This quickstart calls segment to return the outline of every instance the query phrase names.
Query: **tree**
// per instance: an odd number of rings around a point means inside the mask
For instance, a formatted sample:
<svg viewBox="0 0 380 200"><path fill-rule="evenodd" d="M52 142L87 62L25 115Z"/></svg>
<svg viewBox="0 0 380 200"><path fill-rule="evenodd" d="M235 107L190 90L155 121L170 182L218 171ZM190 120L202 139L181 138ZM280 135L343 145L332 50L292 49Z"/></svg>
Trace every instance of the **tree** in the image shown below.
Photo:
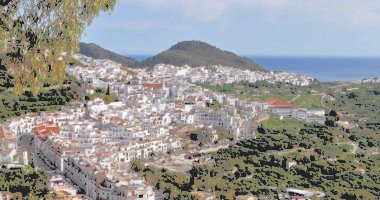
<svg viewBox="0 0 380 200"><path fill-rule="evenodd" d="M57 84L62 84L66 73L65 72L66 63L72 59L71 55L78 51L78 43L81 35L87 25L91 24L92 20L103 11L110 11L115 5L117 0L28 0L16 1L6 0L0 2L0 61L15 78L14 93L21 94L24 88L29 86L35 96L38 94L40 89L44 83Z"/></svg>
<svg viewBox="0 0 380 200"><path fill-rule="evenodd" d="M331 110L329 114L329 116L336 117L337 117L337 112L335 110Z"/></svg>
<svg viewBox="0 0 380 200"><path fill-rule="evenodd" d="M376 95L380 95L380 86L377 86L374 90L374 94Z"/></svg>
<svg viewBox="0 0 380 200"><path fill-rule="evenodd" d="M135 171L135 172L139 172L144 169L144 164L140 161L142 160L135 159L137 160L133 160L131 164L131 169Z"/></svg>
<svg viewBox="0 0 380 200"><path fill-rule="evenodd" d="M109 85L107 86L106 95L110 95L110 86Z"/></svg>
<svg viewBox="0 0 380 200"><path fill-rule="evenodd" d="M107 104L114 102L114 99L112 95L106 95L104 99Z"/></svg>
<svg viewBox="0 0 380 200"><path fill-rule="evenodd" d="M105 98L104 99L107 104L114 102L114 98L113 97L110 93L110 86L108 85L106 92Z"/></svg>

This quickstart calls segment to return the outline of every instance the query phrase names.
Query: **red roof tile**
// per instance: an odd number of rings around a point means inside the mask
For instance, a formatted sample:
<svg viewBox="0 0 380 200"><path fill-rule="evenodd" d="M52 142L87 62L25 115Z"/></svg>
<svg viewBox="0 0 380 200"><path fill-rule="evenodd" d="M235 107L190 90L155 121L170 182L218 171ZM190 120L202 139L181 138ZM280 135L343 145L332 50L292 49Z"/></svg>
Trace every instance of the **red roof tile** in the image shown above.
<svg viewBox="0 0 380 200"><path fill-rule="evenodd" d="M162 89L163 88L163 84L143 84L142 83L143 87L147 88L158 89Z"/></svg>
<svg viewBox="0 0 380 200"><path fill-rule="evenodd" d="M289 102L277 99L269 99L265 101L268 103L269 107L278 108L298 108L295 105Z"/></svg>

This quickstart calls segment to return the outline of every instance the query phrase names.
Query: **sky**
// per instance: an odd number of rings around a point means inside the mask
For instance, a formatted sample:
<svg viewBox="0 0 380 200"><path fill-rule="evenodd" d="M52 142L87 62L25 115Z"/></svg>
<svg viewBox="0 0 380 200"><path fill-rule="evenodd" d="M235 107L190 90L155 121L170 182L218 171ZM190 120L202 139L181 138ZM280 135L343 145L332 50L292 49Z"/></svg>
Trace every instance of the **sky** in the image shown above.
<svg viewBox="0 0 380 200"><path fill-rule="evenodd" d="M198 40L207 42L222 49L231 51L240 55L275 56L335 56L376 57L380 56L380 0L119 0L118 4L112 12L103 13L86 29L81 41L96 43L107 49L126 55L153 55L167 49L178 42L186 40Z"/></svg>

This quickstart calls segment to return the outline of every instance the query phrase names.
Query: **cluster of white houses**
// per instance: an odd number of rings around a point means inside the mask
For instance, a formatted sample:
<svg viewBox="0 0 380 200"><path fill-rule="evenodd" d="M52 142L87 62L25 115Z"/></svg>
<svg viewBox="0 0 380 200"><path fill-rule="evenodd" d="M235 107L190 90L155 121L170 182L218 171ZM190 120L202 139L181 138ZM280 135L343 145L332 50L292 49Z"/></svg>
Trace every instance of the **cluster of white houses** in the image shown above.
<svg viewBox="0 0 380 200"><path fill-rule="evenodd" d="M68 73L86 82L84 90L89 94L93 93L95 88L109 86L110 92L117 101L107 104L101 98L68 106L57 112L47 112L39 114L30 114L12 119L1 127L0 134L0 147L10 149L15 148L18 138L26 135L33 136L35 152L53 168L68 179L88 196L93 199L154 199L154 192L152 188L130 171L130 163L136 159L148 159L154 156L160 156L172 151L179 152L182 148L181 141L170 133L178 124L205 124L211 129L216 128L228 131L235 139L253 137L252 121L262 114L269 112L284 116L291 116L309 122L324 123L324 111L309 111L299 109L289 103L276 100L260 101L244 101L234 97L210 91L192 83L195 82L214 82L218 84L241 81L251 81L266 80L270 82L282 81L300 85L310 84L311 78L285 73L249 72L225 67L209 68L205 67L191 68L187 66L177 67L166 65L157 65L152 70L136 69L131 73L121 69L121 65L109 61L92 59L81 55L76 56L84 66L68 66ZM207 107L216 101L224 107L217 110ZM8 158L14 154L0 155ZM209 140L213 142L218 138L213 137Z"/></svg>
<svg viewBox="0 0 380 200"><path fill-rule="evenodd" d="M208 83L214 85L221 85L230 83L245 82L243 81L254 83L258 81L265 81L271 83L281 82L290 84L295 85L305 86L309 85L316 80L310 77L287 72L260 71L242 70L236 68L223 66L209 66L191 67L186 65L181 67L161 64L155 66L155 70L158 71L157 75L168 75L179 76L183 77L187 79L193 83Z"/></svg>

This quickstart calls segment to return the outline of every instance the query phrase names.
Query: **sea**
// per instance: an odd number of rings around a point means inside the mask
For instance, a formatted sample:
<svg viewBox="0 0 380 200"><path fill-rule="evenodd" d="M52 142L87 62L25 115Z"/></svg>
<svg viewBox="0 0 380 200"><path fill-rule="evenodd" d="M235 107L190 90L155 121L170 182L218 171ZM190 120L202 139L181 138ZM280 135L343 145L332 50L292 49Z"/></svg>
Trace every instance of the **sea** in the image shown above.
<svg viewBox="0 0 380 200"><path fill-rule="evenodd" d="M339 81L344 82L361 80L367 78L380 78L380 58L371 57L314 57L268 56L246 56L262 66L266 69L273 71L282 71L291 72L312 77L323 82L332 82ZM138 60L142 60L148 57L147 55L133 55L132 57Z"/></svg>

